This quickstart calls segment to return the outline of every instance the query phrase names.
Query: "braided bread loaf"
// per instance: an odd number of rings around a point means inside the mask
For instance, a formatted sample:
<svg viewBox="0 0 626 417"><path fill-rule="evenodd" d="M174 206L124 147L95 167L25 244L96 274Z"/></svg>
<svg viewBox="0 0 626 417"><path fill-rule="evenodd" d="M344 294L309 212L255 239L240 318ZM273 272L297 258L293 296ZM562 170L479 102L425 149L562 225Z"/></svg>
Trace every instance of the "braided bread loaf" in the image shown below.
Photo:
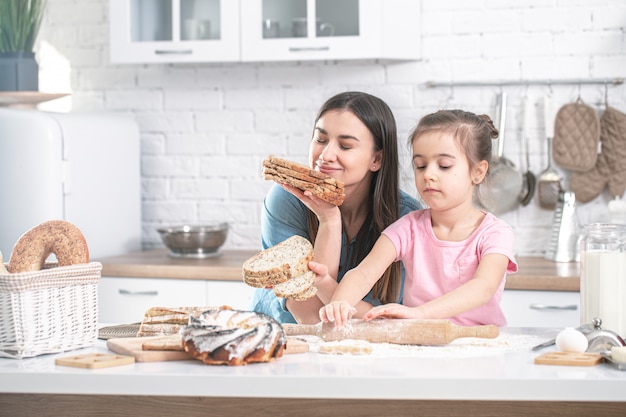
<svg viewBox="0 0 626 417"><path fill-rule="evenodd" d="M280 324L271 317L261 313L227 309L223 308L205 311L198 318L190 317L190 324L181 330L183 345L184 349L196 359L200 360L206 364L217 365L232 365L236 366L259 362L268 362L283 355L286 342L286 336Z"/></svg>

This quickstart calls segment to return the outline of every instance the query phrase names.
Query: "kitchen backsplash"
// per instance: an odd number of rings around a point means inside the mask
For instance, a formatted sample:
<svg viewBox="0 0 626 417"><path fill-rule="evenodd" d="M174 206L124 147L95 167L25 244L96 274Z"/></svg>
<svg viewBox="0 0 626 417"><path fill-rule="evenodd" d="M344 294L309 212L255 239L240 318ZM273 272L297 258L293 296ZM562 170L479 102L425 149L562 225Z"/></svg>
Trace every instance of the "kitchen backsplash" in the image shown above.
<svg viewBox="0 0 626 417"><path fill-rule="evenodd" d="M441 108L461 108L495 117L496 96L503 91L509 94L504 155L522 169L526 169L521 144L523 97L530 98L532 111L528 127L530 142L530 170L538 176L548 165L544 130L543 97L551 94L554 110L579 98L602 113L606 96L610 105L626 114L626 89L625 85L534 83L526 85L483 85L428 88L426 82L472 81L481 83L508 80L612 79L626 76L626 1L598 0L559 1L525 0L422 1L422 15L414 21L423 28L421 39L406 39L406 43L421 42L423 59L412 62L347 61L225 64L111 65L109 61L108 0L49 0L42 31L36 47L40 71L40 90L54 92L71 92L71 96L40 107L52 111L116 111L133 113L141 126L143 247L162 246L155 228L164 225L228 221L232 226L225 248L260 249L260 215L263 197L271 184L261 178L261 160L270 153L305 162L313 121L317 110L326 98L342 90L363 90L379 96L388 102L396 116L400 133L403 189L415 195L406 141L409 132L421 116ZM536 194L530 204L500 216L515 228L517 255L544 255L550 237L554 211L540 208ZM576 208L580 223L608 221L608 192Z"/></svg>

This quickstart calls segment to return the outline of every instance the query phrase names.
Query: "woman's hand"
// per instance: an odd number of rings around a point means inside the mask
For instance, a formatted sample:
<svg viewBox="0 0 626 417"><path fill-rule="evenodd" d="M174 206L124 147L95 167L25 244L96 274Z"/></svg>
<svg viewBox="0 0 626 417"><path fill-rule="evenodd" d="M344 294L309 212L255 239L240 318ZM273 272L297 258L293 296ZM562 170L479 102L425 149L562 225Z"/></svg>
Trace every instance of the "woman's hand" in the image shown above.
<svg viewBox="0 0 626 417"><path fill-rule="evenodd" d="M356 308L346 301L333 301L320 309L319 315L322 322L334 322L336 327L340 327L346 324L349 319L357 312Z"/></svg>
<svg viewBox="0 0 626 417"><path fill-rule="evenodd" d="M304 191L286 184L279 183L284 189L296 197L317 216L320 222L323 222L337 215L340 220L340 212L338 206L334 205L314 196L310 191Z"/></svg>
<svg viewBox="0 0 626 417"><path fill-rule="evenodd" d="M395 303L386 304L377 306L368 311L363 317L364 320L371 320L377 318L390 318L413 319L425 318L420 312L418 307L409 307Z"/></svg>

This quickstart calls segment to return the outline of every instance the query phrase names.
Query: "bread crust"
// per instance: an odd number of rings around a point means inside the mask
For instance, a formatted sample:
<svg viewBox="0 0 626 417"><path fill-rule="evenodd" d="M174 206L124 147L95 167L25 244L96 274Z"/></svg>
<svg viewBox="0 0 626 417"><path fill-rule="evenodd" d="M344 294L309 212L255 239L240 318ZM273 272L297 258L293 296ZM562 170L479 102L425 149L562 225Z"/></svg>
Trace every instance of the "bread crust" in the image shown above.
<svg viewBox="0 0 626 417"><path fill-rule="evenodd" d="M69 222L61 220L51 220L42 223L30 229L19 238L13 249L7 268L10 273L15 273L41 270L47 258L54 252L58 266L67 266L77 264L84 264L89 262L89 252L87 243L82 233L76 226Z"/></svg>

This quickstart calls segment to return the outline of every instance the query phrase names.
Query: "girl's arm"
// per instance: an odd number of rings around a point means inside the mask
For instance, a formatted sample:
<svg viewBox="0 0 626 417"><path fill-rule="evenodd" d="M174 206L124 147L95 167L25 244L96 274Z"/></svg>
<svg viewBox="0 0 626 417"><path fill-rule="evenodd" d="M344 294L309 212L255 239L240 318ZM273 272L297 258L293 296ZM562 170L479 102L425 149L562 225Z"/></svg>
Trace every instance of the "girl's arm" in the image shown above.
<svg viewBox="0 0 626 417"><path fill-rule="evenodd" d="M396 258L396 248L386 235L381 235L370 252L357 267L347 272L344 276L334 292L330 300L320 297L321 301L328 304L319 310L319 318L325 322L335 322L336 326L346 325L347 320L356 314L360 315L365 312L361 309L368 308L359 302L371 289L387 268ZM317 285L318 290L331 284L327 275L318 279Z"/></svg>
<svg viewBox="0 0 626 417"><path fill-rule="evenodd" d="M493 253L483 256L472 279L450 292L417 307L409 307L396 304L383 305L375 307L362 317L367 321L378 317L393 318L416 318L441 319L453 317L482 305L489 301L498 288L506 271L509 261L505 255Z"/></svg>

